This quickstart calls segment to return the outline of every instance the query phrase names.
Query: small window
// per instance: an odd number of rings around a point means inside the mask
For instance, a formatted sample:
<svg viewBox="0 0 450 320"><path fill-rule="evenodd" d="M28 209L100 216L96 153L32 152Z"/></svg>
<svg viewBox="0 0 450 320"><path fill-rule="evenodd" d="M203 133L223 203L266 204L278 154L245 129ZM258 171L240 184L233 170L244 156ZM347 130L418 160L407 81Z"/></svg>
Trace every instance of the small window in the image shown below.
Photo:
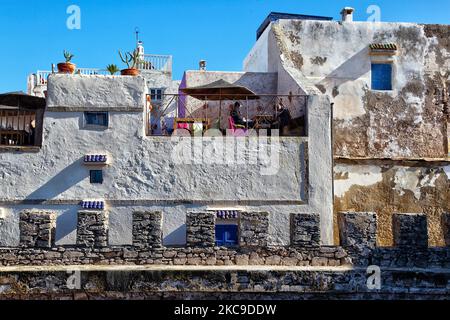
<svg viewBox="0 0 450 320"><path fill-rule="evenodd" d="M102 184L103 182L103 171L101 170L90 170L90 183L93 184Z"/></svg>
<svg viewBox="0 0 450 320"><path fill-rule="evenodd" d="M231 224L227 225L216 225L215 229L216 239L216 245L219 246L236 246L238 243L238 226L234 224Z"/></svg>
<svg viewBox="0 0 450 320"><path fill-rule="evenodd" d="M392 64L388 63L384 64L378 63L373 63L372 66L371 70L372 76L372 90L376 90L387 91L392 90Z"/></svg>
<svg viewBox="0 0 450 320"><path fill-rule="evenodd" d="M151 101L160 101L162 100L163 90L161 89L150 89L150 93Z"/></svg>
<svg viewBox="0 0 450 320"><path fill-rule="evenodd" d="M106 112L85 112L85 124L91 126L97 126L108 127L108 113Z"/></svg>

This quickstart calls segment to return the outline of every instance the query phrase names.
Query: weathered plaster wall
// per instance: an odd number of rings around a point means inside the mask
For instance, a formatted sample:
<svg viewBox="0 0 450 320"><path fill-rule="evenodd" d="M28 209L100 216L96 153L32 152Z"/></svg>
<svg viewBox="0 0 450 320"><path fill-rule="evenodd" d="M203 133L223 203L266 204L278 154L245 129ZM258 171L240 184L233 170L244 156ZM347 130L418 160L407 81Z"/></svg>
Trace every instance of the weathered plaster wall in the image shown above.
<svg viewBox="0 0 450 320"><path fill-rule="evenodd" d="M335 220L337 212L344 211L361 211L376 212L378 217L378 243L382 246L389 246L393 245L392 226L392 215L397 212L420 213L426 213L428 220L429 246L445 246L442 225L442 214L450 211L450 166L445 164L428 164L421 162L400 163L396 162L383 162L361 163L348 161L336 163L334 170ZM338 243L337 232L335 232L335 242Z"/></svg>
<svg viewBox="0 0 450 320"><path fill-rule="evenodd" d="M291 61L300 72L322 92L328 95L334 104L335 155L343 157L388 158L445 158L448 153L447 146L448 94L450 59L450 47L448 41L450 26L427 26L403 23L383 23L375 24L363 22L346 23L330 22L281 20L272 27L285 60ZM393 58L394 70L393 92L378 92L370 90L371 82L371 62L380 59L369 56L369 47L370 43L395 43L399 46L398 54Z"/></svg>
<svg viewBox="0 0 450 320"><path fill-rule="evenodd" d="M260 51L268 47L269 70L275 68L279 69L279 81L288 74L298 82L300 88L307 92L319 91L329 96L334 105L334 155L338 158L368 158L367 162L337 162L335 169L335 213L342 210L375 211L380 215L379 226L379 244L386 245L392 244L391 220L393 212L423 212L428 215L430 223L430 245L443 245L442 232L439 220L443 211L448 210L449 174L448 162L411 162L373 161L369 159L387 158L416 160L422 158L444 159L449 153L448 107L450 56L449 37L450 27L446 26L393 23L370 24L362 22L350 23L282 20L271 25L271 34L254 47L249 56L257 57ZM369 44L395 42L400 49L394 59L394 90L388 93L370 91L371 82L370 63L381 59L369 56ZM259 64L248 58L244 67L250 69ZM279 54L280 62L272 60ZM335 242L338 237L335 231Z"/></svg>
<svg viewBox="0 0 450 320"><path fill-rule="evenodd" d="M47 109L50 111L59 108L90 110L106 109L113 110L122 109L120 110L135 109L142 110L145 104L146 88L146 81L143 77L91 75L87 76L83 75L75 75L69 76L62 74L51 74L48 79Z"/></svg>
<svg viewBox="0 0 450 320"><path fill-rule="evenodd" d="M304 138L287 138L280 140L280 158L271 158L268 153L251 163L253 155L259 154L256 139L246 147L242 139L230 138L231 142L245 150L245 154L235 152L232 158L228 158L229 163L224 163L225 151L218 149L214 152L212 142L203 141L190 164L178 163L174 160L175 155L188 159L186 153L192 147L192 138L184 138L183 143L170 138L142 136L143 117L141 113L110 113L110 128L103 131L82 129L83 112L47 112L44 121L44 145L40 153L0 153L0 159L5 167L1 174L2 179L1 198L12 200L29 200L50 199L59 200L97 198L131 200L156 200L163 199L182 200L186 199L235 200L301 200L303 179L301 175ZM101 185L91 185L89 181L89 167L83 164L84 154L102 154L109 153L112 164L104 169L105 182ZM202 159L210 154L210 159Z"/></svg>

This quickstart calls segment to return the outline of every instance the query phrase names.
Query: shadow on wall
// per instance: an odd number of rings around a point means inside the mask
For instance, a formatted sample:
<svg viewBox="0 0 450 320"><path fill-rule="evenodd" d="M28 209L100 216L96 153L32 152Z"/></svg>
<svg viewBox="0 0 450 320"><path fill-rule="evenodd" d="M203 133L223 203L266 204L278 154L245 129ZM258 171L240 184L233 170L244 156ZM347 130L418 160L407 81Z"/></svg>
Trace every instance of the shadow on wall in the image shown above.
<svg viewBox="0 0 450 320"><path fill-rule="evenodd" d="M182 225L172 232L164 236L163 243L163 245L168 246L172 246L185 245L186 239L186 225Z"/></svg>
<svg viewBox="0 0 450 320"><path fill-rule="evenodd" d="M357 80L370 71L370 58L368 48L365 48L350 58L342 64L322 80L317 85L322 88L330 88L331 86L338 87L347 82Z"/></svg>
<svg viewBox="0 0 450 320"><path fill-rule="evenodd" d="M55 240L59 244L75 244L76 240L77 218L77 213L78 211L76 206L75 208L69 209L60 214L57 218L57 222Z"/></svg>
<svg viewBox="0 0 450 320"><path fill-rule="evenodd" d="M87 169L84 169L83 164L84 159L81 158L76 161L64 169L36 190L27 196L25 200L38 200L43 201L55 198L57 196L66 191L83 180L87 178L89 174Z"/></svg>

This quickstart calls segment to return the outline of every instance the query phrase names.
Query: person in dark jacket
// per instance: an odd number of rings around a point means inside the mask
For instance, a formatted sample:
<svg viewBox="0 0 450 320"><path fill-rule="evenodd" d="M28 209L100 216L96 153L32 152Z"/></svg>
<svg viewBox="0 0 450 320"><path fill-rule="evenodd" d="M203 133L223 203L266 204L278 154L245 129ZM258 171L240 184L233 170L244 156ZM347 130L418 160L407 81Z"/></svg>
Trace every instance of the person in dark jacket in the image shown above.
<svg viewBox="0 0 450 320"><path fill-rule="evenodd" d="M278 128L280 131L281 135L286 135L289 125L292 120L292 117L288 108L285 107L282 101L280 101L277 107L277 119L273 124L273 128Z"/></svg>
<svg viewBox="0 0 450 320"><path fill-rule="evenodd" d="M241 125L246 127L247 128L253 128L254 126L254 121L248 120L242 117L240 112L240 108L241 106L239 102L236 102L233 107L230 113L230 115L233 119L233 120L236 125Z"/></svg>

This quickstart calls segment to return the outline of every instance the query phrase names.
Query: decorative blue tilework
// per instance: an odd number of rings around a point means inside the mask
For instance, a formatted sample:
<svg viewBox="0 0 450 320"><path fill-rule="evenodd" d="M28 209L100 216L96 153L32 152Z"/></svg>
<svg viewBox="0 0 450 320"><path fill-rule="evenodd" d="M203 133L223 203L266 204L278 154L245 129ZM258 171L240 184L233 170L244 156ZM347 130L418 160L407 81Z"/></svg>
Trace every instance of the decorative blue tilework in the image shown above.
<svg viewBox="0 0 450 320"><path fill-rule="evenodd" d="M85 163L106 163L108 159L107 160L107 155L85 155L84 160Z"/></svg>
<svg viewBox="0 0 450 320"><path fill-rule="evenodd" d="M105 204L104 201L82 201L81 203L81 207L84 209L98 210L102 210L105 208Z"/></svg>
<svg viewBox="0 0 450 320"><path fill-rule="evenodd" d="M218 219L237 219L239 216L239 212L235 210L219 210L215 212Z"/></svg>

